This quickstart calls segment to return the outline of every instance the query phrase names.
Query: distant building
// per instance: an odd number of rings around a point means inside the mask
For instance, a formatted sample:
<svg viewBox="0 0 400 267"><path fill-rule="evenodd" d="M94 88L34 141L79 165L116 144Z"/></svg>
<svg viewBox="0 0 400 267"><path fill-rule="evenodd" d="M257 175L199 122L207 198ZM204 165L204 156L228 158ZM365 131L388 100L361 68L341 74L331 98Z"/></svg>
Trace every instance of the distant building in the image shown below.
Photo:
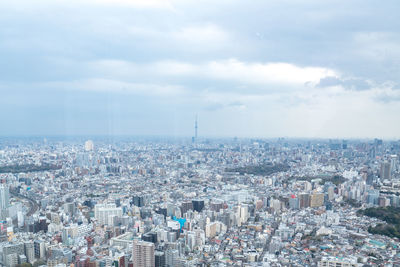
<svg viewBox="0 0 400 267"><path fill-rule="evenodd" d="M85 143L85 151L93 151L94 147L94 144L92 140L87 140Z"/></svg>
<svg viewBox="0 0 400 267"><path fill-rule="evenodd" d="M342 140L342 149L347 149L348 144L347 146L347 140Z"/></svg>
<svg viewBox="0 0 400 267"><path fill-rule="evenodd" d="M387 161L383 161L385 162L381 163L380 174L380 178L383 179L391 179L391 164Z"/></svg>
<svg viewBox="0 0 400 267"><path fill-rule="evenodd" d="M371 204L376 205L378 204L378 200L380 195L379 190L370 190L366 193L368 193L367 198L367 203Z"/></svg>
<svg viewBox="0 0 400 267"><path fill-rule="evenodd" d="M391 155L390 160L390 166L391 174L392 174L397 171L398 157L397 155Z"/></svg>

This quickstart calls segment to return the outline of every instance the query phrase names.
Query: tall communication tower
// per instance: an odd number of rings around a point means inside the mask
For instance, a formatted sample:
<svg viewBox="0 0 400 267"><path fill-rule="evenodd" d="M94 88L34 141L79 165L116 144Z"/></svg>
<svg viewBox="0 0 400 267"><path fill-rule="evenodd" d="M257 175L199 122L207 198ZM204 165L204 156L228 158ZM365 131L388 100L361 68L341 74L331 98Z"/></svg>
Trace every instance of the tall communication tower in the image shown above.
<svg viewBox="0 0 400 267"><path fill-rule="evenodd" d="M195 140L197 140L198 134L198 125L197 116L196 114L195 121Z"/></svg>

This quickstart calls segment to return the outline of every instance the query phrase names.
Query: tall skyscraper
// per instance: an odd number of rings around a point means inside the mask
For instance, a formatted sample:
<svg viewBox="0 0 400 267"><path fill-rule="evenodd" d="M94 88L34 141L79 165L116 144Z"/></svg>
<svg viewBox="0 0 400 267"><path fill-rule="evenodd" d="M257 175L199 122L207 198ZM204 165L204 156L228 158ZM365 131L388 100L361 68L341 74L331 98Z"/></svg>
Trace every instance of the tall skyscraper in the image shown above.
<svg viewBox="0 0 400 267"><path fill-rule="evenodd" d="M396 155L391 155L390 158L390 166L391 172L392 174L397 171L398 160L398 156Z"/></svg>
<svg viewBox="0 0 400 267"><path fill-rule="evenodd" d="M380 176L381 179L391 179L391 165L388 161L384 161L386 162L381 163Z"/></svg>
<svg viewBox="0 0 400 267"><path fill-rule="evenodd" d="M133 245L133 267L155 267L155 247L153 243L138 240L134 240Z"/></svg>
<svg viewBox="0 0 400 267"><path fill-rule="evenodd" d="M1 184L0 187L0 216L2 220L4 220L8 217L9 199L9 189L7 185L3 184Z"/></svg>

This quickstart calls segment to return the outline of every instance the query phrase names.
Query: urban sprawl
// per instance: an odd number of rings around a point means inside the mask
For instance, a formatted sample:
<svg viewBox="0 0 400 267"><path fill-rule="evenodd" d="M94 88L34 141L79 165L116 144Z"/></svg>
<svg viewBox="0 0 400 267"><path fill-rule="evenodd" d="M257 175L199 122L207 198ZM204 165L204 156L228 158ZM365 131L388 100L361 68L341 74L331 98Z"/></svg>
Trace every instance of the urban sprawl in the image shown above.
<svg viewBox="0 0 400 267"><path fill-rule="evenodd" d="M0 139L0 263L4 266L148 267L169 266L316 266L320 267L387 266L400 266L400 174L399 169L400 141L372 140L346 140L244 139L192 139L143 139L77 138L73 139L41 138Z"/></svg>

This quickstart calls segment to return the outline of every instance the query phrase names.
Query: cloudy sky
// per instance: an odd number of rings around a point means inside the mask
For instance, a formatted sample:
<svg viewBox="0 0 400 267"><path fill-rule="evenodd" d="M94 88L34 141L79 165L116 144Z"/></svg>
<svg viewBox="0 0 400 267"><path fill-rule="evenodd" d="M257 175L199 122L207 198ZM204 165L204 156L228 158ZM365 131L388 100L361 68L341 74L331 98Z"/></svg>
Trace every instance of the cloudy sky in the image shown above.
<svg viewBox="0 0 400 267"><path fill-rule="evenodd" d="M223 0L15 0L0 2L0 135L154 135L193 136L194 118L199 115L199 136L356 138L361 137L400 138L400 26L398 1L386 1L256 0L249 1Z"/></svg>

